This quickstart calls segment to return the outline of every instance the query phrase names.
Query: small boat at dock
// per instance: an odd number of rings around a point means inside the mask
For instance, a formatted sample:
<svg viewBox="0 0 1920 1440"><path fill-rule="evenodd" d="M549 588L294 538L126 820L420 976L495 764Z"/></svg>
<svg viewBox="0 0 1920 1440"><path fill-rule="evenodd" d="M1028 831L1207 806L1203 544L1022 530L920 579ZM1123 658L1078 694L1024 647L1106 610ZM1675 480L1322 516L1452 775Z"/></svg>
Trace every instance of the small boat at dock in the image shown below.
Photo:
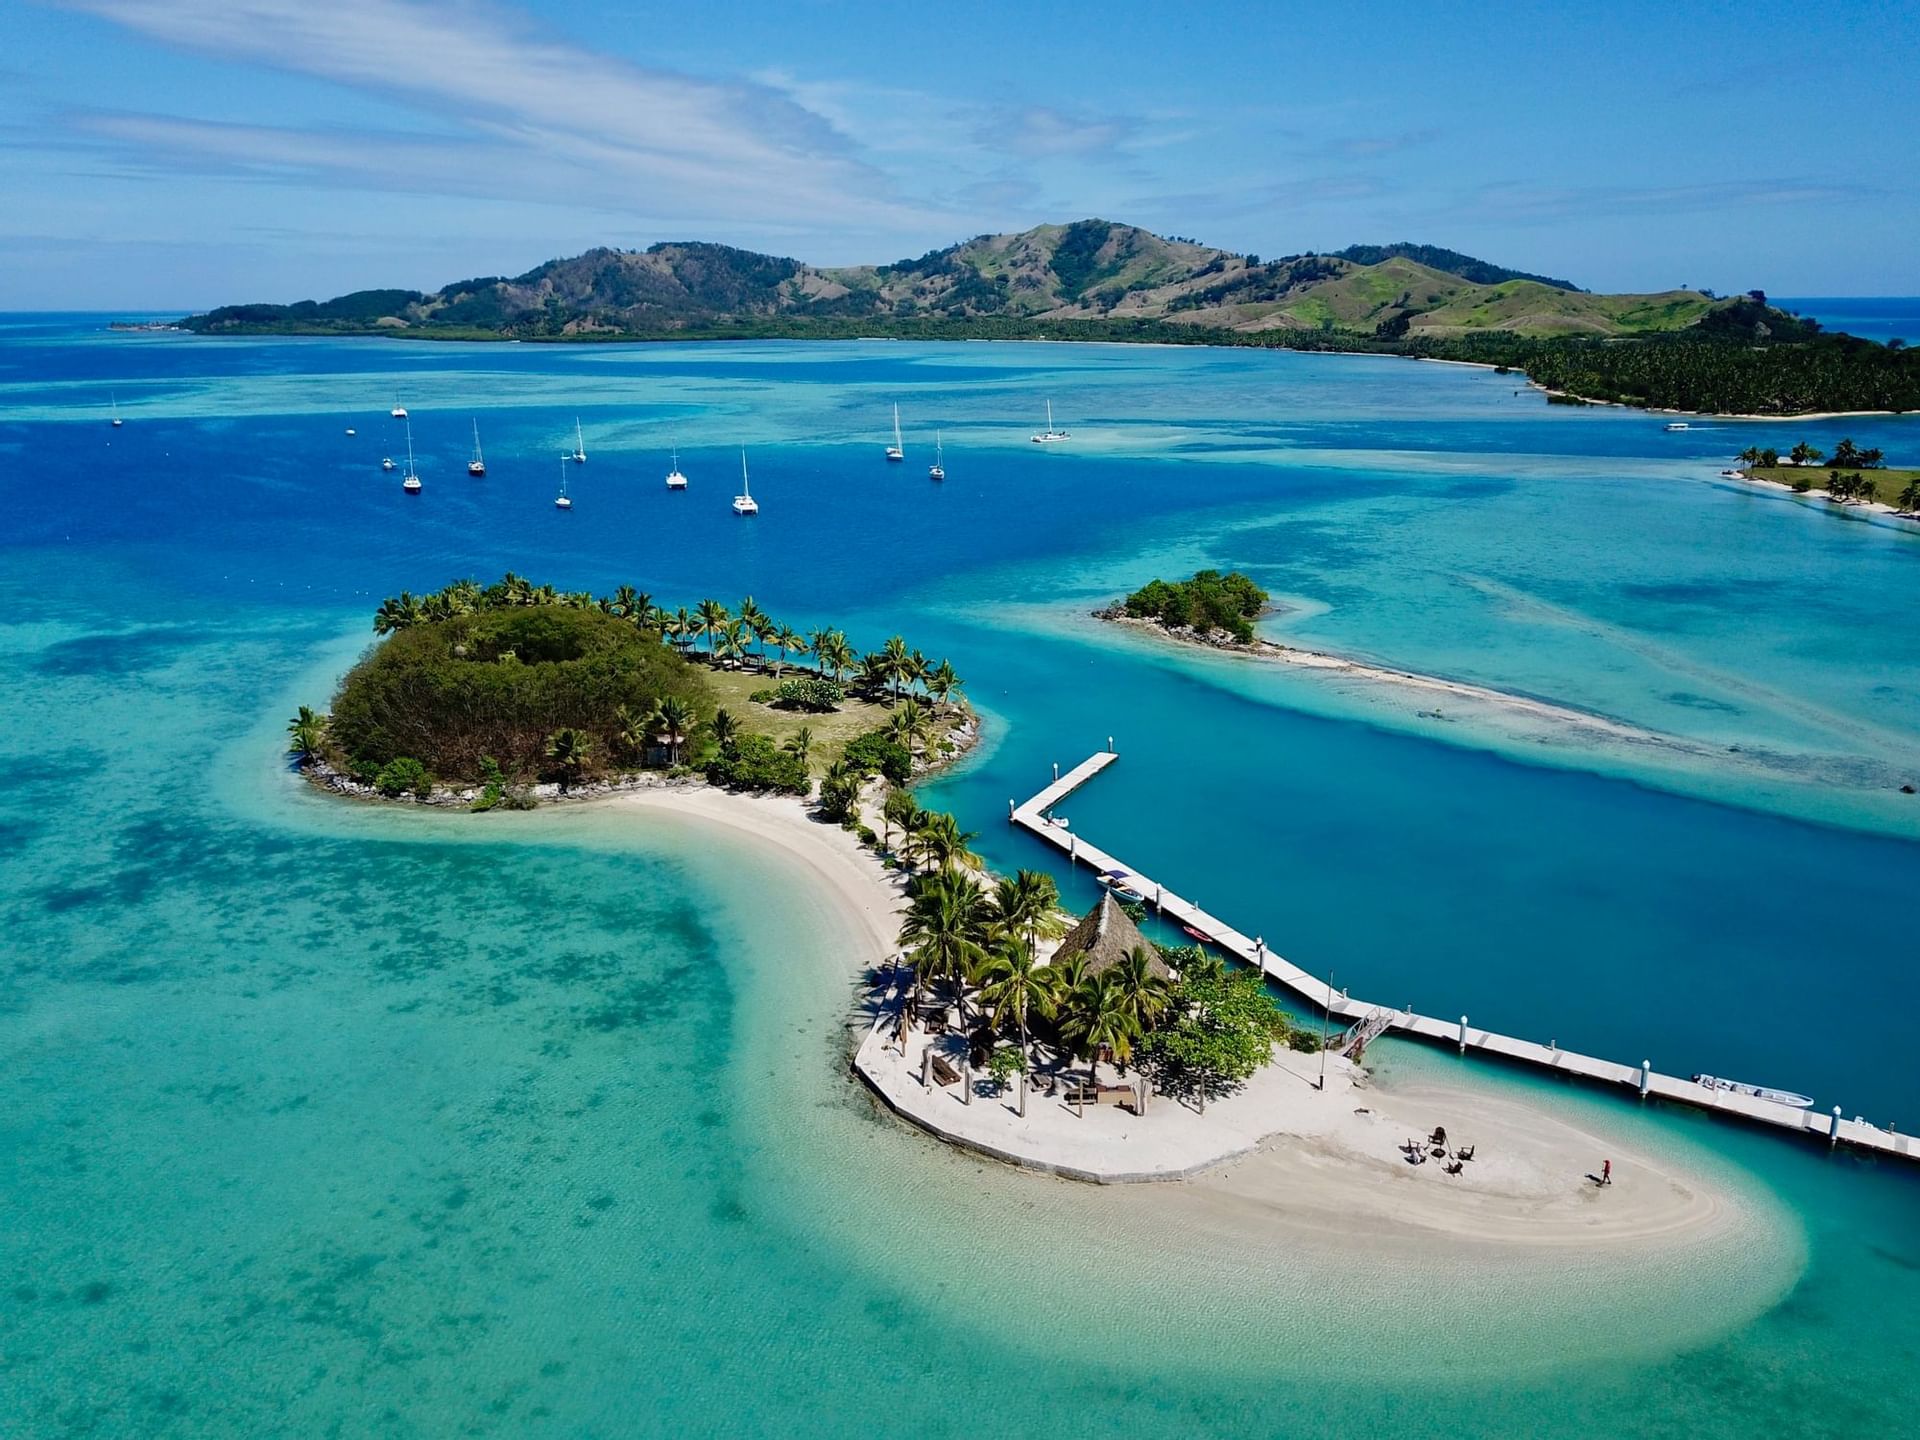
<svg viewBox="0 0 1920 1440"><path fill-rule="evenodd" d="M1192 925L1181 925L1181 929L1183 934L1198 943L1203 945L1215 943L1212 937Z"/></svg>
<svg viewBox="0 0 1920 1440"><path fill-rule="evenodd" d="M1798 1093L1740 1082L1704 1074L1697 1074L1692 1077L1692 1082L1714 1092L1734 1094L1796 1108L1804 1109L1813 1106L1813 1098Z"/></svg>

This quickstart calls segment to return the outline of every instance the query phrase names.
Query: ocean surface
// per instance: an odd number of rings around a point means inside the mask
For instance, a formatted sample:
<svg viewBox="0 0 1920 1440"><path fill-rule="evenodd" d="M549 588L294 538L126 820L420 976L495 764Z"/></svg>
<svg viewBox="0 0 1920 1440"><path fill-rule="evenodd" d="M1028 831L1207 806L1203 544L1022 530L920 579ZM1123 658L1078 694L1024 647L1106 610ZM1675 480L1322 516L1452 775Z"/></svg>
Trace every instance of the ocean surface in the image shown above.
<svg viewBox="0 0 1920 1440"><path fill-rule="evenodd" d="M1057 345L474 346L109 335L98 318L0 315L0 1208L0 1401L9 1435L1253 1434L1812 1435L1902 1432L1920 1401L1920 1173L1397 1044L1378 1049L1386 1077L1501 1087L1679 1158L1733 1198L1741 1242L1599 1268L1392 1266L1208 1230L1150 1188L1078 1188L963 1159L879 1117L844 1069L856 975L802 874L690 828L565 809L475 818L344 807L306 792L277 755L293 706L325 703L383 595L512 570L571 589L634 583L670 605L750 594L776 615L951 657L989 723L988 744L926 796L956 811L994 863L1050 865L1078 902L1091 888L1005 824L1006 806L1114 737L1123 760L1064 806L1076 829L1355 993L1622 1059L1794 1087L1878 1123L1920 1128L1914 909L1919 869L1920 655L1920 533L1718 477L1746 444L1855 441L1920 456L1920 418L1700 423L1681 435L1628 410L1552 408L1488 371L1377 358ZM1570 707L1608 726L1542 725L1504 707L1179 651L1091 622L1087 613L1148 576L1239 566L1277 595L1272 638ZM409 499L378 461L405 451L394 402L409 408L426 491ZM571 514L550 505L576 415L591 459L570 474ZM742 445L762 514L729 514ZM1071 445L1029 445L1049 397ZM898 401L909 462L880 459ZM477 418L490 474L463 471ZM950 479L924 478L937 426ZM660 484L676 443L689 492Z"/></svg>
<svg viewBox="0 0 1920 1440"><path fill-rule="evenodd" d="M1881 342L1898 339L1908 344L1920 343L1920 297L1802 297L1775 299L1775 303L1790 311L1820 321L1827 330L1840 331Z"/></svg>

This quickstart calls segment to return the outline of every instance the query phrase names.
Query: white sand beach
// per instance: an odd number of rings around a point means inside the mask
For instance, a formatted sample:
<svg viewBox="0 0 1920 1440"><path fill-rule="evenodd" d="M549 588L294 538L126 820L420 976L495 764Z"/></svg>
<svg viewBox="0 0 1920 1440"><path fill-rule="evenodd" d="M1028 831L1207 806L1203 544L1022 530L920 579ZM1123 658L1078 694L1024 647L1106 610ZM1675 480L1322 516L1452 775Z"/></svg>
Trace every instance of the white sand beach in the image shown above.
<svg viewBox="0 0 1920 1440"><path fill-rule="evenodd" d="M1161 1180L1148 1203L1177 1208L1184 1222L1204 1229L1271 1234L1275 1227L1337 1243L1430 1245L1437 1239L1502 1246L1602 1249L1703 1239L1733 1222L1722 1195L1668 1161L1602 1129L1585 1127L1471 1084L1381 1085L1341 1058L1328 1057L1326 1089L1319 1089L1320 1056L1283 1051L1241 1091L1198 1111L1187 1102L1154 1095L1143 1117L1115 1105L1088 1107L1083 1116L1033 1087L1025 1120L1015 1114L1014 1095L976 1092L971 1104L961 1104L958 1086L920 1085L924 1032L910 1031L904 1055L893 1041L894 1025L879 1010L856 1055L872 1087L896 1113L967 1148L1027 1166L1090 1179ZM893 957L905 886L844 830L816 821L793 799L736 795L695 785L632 791L585 803L635 816L662 811L779 851L813 878L844 931L832 949L853 973L886 966ZM1470 1145L1474 1156L1452 1175L1439 1157L1412 1164L1402 1147L1444 1126L1449 1156ZM1610 1159L1615 1183L1603 1188L1592 1179Z"/></svg>

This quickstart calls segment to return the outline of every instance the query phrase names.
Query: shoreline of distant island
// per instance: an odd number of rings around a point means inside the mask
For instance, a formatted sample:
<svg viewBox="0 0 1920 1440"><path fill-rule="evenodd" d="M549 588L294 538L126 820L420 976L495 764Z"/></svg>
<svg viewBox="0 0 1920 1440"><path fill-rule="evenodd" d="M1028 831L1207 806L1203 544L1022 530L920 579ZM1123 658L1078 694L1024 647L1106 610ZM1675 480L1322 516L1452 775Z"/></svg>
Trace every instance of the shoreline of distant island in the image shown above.
<svg viewBox="0 0 1920 1440"><path fill-rule="evenodd" d="M996 340L1222 346L1383 355L1476 365L1524 375L1555 403L1606 403L1705 416L1772 418L1920 410L1920 353L1839 334L1769 304L1762 291L1723 297L1701 289L1609 296L1426 245L1364 246L1264 260L1099 219L985 236L891 264L826 268L703 242L660 243L644 251L601 249L544 264L523 275L462 280L434 292L371 289L317 303L223 306L178 322L198 335L371 337L548 343L648 343L735 340Z"/></svg>

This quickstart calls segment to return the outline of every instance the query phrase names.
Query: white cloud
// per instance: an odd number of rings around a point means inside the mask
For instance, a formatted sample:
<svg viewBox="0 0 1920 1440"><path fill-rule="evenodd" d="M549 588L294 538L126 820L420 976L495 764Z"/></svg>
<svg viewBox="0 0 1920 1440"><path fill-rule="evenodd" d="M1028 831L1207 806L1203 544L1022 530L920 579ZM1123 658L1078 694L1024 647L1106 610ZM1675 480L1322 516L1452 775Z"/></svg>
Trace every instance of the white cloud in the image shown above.
<svg viewBox="0 0 1920 1440"><path fill-rule="evenodd" d="M222 125L172 117L93 117L91 133L159 147L176 159L193 153L214 166L280 167L338 179L373 174L375 184L390 189L405 176L414 187L464 193L473 174L493 183L546 175L542 188L593 184L604 192L644 192L646 208L776 220L856 214L868 225L917 227L933 218L899 196L836 124L777 89L752 82L707 80L640 66L551 38L523 18L470 0L432 6L405 0L62 0L162 43L229 60L292 71L410 105L455 128L455 139L394 137L350 154L363 137L344 132Z"/></svg>

